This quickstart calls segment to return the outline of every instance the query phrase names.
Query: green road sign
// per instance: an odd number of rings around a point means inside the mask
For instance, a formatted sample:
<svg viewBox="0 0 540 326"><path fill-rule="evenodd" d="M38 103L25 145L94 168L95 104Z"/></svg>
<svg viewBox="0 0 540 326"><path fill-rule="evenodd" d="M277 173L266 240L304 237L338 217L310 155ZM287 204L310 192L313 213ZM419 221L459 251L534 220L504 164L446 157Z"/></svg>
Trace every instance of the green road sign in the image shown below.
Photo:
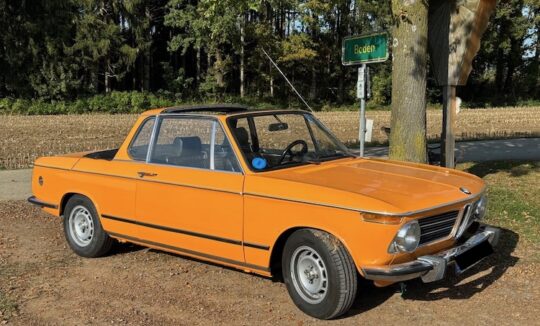
<svg viewBox="0 0 540 326"><path fill-rule="evenodd" d="M372 34L355 36L344 38L342 45L342 64L347 66L352 65L372 63L379 62L383 62L387 60L389 56L388 47L388 34L385 32Z"/></svg>

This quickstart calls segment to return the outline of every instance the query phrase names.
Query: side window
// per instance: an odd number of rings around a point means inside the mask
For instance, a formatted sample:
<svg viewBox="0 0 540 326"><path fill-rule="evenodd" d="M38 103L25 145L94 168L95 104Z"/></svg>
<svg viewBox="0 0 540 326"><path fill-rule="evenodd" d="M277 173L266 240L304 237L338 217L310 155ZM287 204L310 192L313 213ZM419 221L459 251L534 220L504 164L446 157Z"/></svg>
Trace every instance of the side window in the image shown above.
<svg viewBox="0 0 540 326"><path fill-rule="evenodd" d="M133 160L142 161L146 160L147 153L155 121L155 118L151 118L146 120L145 120L135 136L128 149L129 154Z"/></svg>
<svg viewBox="0 0 540 326"><path fill-rule="evenodd" d="M240 171L239 167L231 147L222 129L217 121L209 119L178 117L164 117L161 121L153 149L151 158L151 162L156 163L187 167L228 171Z"/></svg>
<svg viewBox="0 0 540 326"><path fill-rule="evenodd" d="M209 147L212 121L204 119L199 119L176 117L165 117L161 120L155 144L152 153L151 162L163 164L201 168L209 168Z"/></svg>

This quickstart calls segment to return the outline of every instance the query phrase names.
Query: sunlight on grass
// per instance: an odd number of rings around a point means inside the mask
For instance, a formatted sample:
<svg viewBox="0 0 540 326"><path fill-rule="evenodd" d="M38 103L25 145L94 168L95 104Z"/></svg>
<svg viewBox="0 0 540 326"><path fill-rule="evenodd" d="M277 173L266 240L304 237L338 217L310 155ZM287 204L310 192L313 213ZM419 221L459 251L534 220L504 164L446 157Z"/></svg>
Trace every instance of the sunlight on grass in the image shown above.
<svg viewBox="0 0 540 326"><path fill-rule="evenodd" d="M458 168L483 178L488 186L488 211L486 219L488 223L510 229L519 234L522 240L540 246L540 162L486 162L484 163L469 163L461 164Z"/></svg>

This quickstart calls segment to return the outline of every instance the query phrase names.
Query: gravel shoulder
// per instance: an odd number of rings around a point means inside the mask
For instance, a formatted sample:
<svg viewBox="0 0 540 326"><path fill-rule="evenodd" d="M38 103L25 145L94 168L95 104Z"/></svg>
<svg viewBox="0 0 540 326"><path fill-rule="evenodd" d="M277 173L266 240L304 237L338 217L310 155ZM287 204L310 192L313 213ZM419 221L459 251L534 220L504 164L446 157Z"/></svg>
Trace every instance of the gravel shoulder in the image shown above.
<svg viewBox="0 0 540 326"><path fill-rule="evenodd" d="M23 169L21 170L6 170L0 171L0 200L20 200L28 198L31 194L31 183L32 169Z"/></svg>
<svg viewBox="0 0 540 326"><path fill-rule="evenodd" d="M199 325L214 324L256 325L285 324L296 325L325 323L306 316L293 305L282 283L244 273L157 251L129 245L118 245L110 256L98 259L85 259L78 257L70 251L65 242L59 218L52 217L22 201L0 201L0 322L17 325L52 324L156 324ZM402 298L398 285L380 289L363 282L352 310L343 318L327 323L332 325L371 324L456 324L473 325L484 324L513 325L522 323L528 325L538 323L537 309L540 305L539 262L529 256L532 249L512 231L505 230L497 253L476 266L461 277L453 276L443 282L427 285L415 281L407 283L407 291Z"/></svg>

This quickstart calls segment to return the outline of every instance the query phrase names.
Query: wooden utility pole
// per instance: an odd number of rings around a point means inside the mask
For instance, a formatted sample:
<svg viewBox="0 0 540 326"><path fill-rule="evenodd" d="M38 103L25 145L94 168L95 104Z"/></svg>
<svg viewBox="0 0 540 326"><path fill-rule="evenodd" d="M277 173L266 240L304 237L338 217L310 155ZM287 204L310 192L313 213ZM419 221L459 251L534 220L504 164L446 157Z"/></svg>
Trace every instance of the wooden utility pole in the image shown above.
<svg viewBox="0 0 540 326"><path fill-rule="evenodd" d="M443 122L441 140L441 152L442 158L441 165L454 168L455 156L455 129L457 108L456 87L448 85L443 87Z"/></svg>
<svg viewBox="0 0 540 326"><path fill-rule="evenodd" d="M442 165L453 168L455 164L455 130L457 107L456 86L465 85L472 68L472 62L480 47L480 39L486 29L491 13L495 10L496 0L431 0L429 10L429 48L434 76L437 83L443 90L443 131L441 137L441 145Z"/></svg>

